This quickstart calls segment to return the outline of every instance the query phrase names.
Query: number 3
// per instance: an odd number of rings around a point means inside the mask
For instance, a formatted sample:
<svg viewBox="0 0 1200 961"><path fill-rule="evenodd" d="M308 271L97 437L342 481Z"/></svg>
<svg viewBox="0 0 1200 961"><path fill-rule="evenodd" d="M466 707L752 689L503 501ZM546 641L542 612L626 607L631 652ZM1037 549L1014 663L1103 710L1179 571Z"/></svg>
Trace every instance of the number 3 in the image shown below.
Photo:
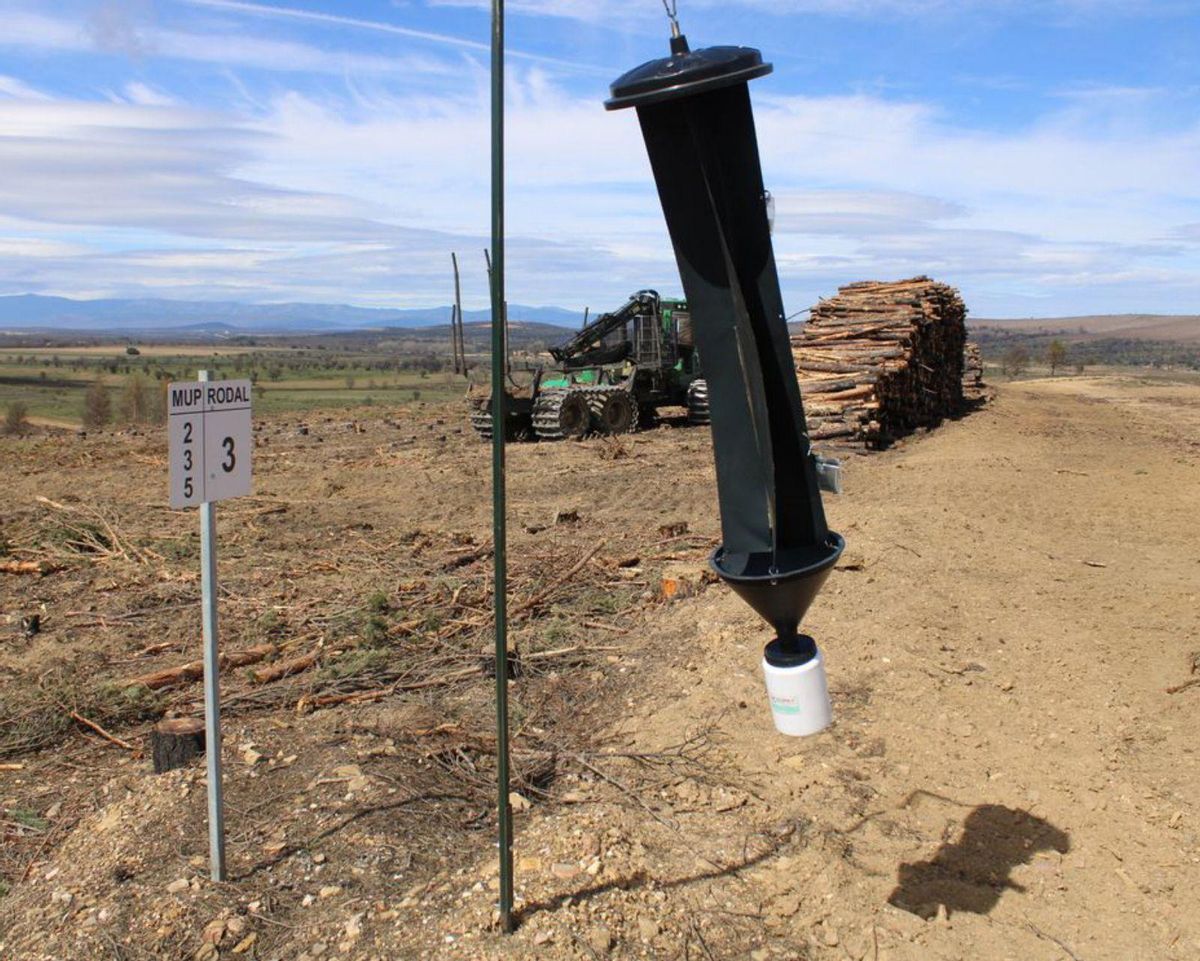
<svg viewBox="0 0 1200 961"><path fill-rule="evenodd" d="M222 442L222 446L225 450L227 455L227 460L221 464L223 472L229 473L234 470L236 463L236 457L234 453L235 444L233 437L225 437Z"/></svg>

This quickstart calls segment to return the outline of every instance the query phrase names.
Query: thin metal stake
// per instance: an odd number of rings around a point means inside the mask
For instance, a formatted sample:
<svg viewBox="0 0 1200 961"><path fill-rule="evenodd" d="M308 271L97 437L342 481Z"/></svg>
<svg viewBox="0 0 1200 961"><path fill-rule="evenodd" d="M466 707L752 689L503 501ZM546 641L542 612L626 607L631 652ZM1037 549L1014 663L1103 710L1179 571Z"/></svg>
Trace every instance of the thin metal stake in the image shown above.
<svg viewBox="0 0 1200 961"><path fill-rule="evenodd" d="M455 296L455 304L452 314L451 330L454 353L454 365L456 373L467 374L467 368L465 354L465 340L463 332L463 321L461 299L460 277L456 253L451 252L454 276Z"/></svg>
<svg viewBox="0 0 1200 961"><path fill-rule="evenodd" d="M208 796L208 817L211 877L220 883L226 879L221 754L221 738L219 692L218 615L215 503L205 500L200 507L202 598L204 656L203 654ZM209 381L209 371L201 370L198 377L201 382Z"/></svg>
<svg viewBox="0 0 1200 961"><path fill-rule="evenodd" d="M491 364L493 439L494 610L495 614L498 814L500 885L499 911L502 931L509 934L514 930L513 907L512 817L509 799L509 732L507 696L508 670L506 596L507 586L505 466L507 350L504 269L504 0L492 0L492 76L491 99L492 139L492 250L494 258L490 264L492 340Z"/></svg>

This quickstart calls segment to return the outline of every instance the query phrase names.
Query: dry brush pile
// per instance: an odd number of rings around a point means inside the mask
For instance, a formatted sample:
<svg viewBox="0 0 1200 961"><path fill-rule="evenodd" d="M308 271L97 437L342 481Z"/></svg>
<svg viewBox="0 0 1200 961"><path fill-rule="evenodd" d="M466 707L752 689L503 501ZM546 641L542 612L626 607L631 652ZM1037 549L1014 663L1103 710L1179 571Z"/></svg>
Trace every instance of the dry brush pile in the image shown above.
<svg viewBox="0 0 1200 961"><path fill-rule="evenodd" d="M860 282L841 287L837 295L817 303L802 331L791 339L811 438L815 440L835 439L877 448L917 428L931 426L962 411L966 309L956 289L923 276L899 282Z"/></svg>
<svg viewBox="0 0 1200 961"><path fill-rule="evenodd" d="M238 560L222 585L226 635L222 657L223 712L232 724L269 711L303 716L341 705L422 705L421 719L396 744L396 759L444 778L439 784L483 807L494 791L494 741L490 708L494 674L490 540L467 532L420 528L362 535L351 525L338 543L286 551L255 567ZM144 762L153 724L164 717L198 717L203 713L198 638L199 588L190 517L161 509L124 510L114 504L63 504L40 496L8 518L0 576L30 611L44 598L40 616L14 631L13 644L28 649L48 631L67 644L51 665L0 684L0 770L33 771L88 743ZM598 536L587 520L569 510L550 523L525 527L509 577L514 787L532 797L541 796L563 765L583 769L590 733L575 721L607 689L597 684L600 670L627 653L630 625L661 599L659 567L666 561L701 558L712 545L679 525ZM268 533L291 537L293 505L270 498L247 498L227 507L223 547L235 558ZM3 824L0 883L18 883L52 842L44 824Z"/></svg>

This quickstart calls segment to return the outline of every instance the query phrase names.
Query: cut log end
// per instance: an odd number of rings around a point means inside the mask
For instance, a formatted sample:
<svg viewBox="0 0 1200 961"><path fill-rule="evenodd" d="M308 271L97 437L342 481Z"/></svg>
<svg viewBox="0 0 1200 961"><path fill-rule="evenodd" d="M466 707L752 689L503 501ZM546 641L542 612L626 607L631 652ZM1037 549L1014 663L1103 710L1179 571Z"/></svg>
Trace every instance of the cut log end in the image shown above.
<svg viewBox="0 0 1200 961"><path fill-rule="evenodd" d="M158 774L185 766L195 758L205 753L206 744L205 727L203 720L192 718L174 718L161 721L155 725L150 734L150 752L152 756L154 772Z"/></svg>

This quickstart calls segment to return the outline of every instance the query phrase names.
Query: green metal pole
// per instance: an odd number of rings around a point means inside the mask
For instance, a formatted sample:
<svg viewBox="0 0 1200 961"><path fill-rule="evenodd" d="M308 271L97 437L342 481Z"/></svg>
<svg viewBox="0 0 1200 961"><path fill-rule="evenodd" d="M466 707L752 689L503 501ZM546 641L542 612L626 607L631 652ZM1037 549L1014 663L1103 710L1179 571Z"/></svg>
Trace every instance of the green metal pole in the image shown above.
<svg viewBox="0 0 1200 961"><path fill-rule="evenodd" d="M512 814L509 799L509 774L508 669L506 596L507 586L505 452L506 430L506 361L507 357L504 272L504 17L503 0L492 0L492 237L491 304L492 340L491 359L493 442L494 610L495 614L498 812L500 874L499 911L502 931L513 932Z"/></svg>

